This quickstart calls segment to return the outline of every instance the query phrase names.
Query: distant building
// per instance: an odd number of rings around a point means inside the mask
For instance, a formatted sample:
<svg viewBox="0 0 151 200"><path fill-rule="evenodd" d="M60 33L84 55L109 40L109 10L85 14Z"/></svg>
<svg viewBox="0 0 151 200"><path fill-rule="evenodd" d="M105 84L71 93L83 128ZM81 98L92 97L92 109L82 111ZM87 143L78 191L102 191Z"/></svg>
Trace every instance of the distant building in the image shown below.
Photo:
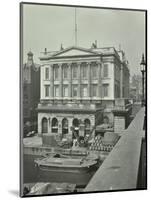
<svg viewBox="0 0 151 200"><path fill-rule="evenodd" d="M40 96L40 70L38 65L34 63L33 58L33 54L34 53L30 52L26 55L28 56L27 61L28 62L23 65L23 113L24 131L24 135L31 131L37 131L37 113L36 109L39 102Z"/></svg>
<svg viewBox="0 0 151 200"><path fill-rule="evenodd" d="M130 87L130 98L133 99L133 100L138 102L139 101L140 103L142 96L142 79L141 75L133 75L131 80Z"/></svg>
<svg viewBox="0 0 151 200"><path fill-rule="evenodd" d="M92 129L97 125L103 123L104 119L108 123L113 123L114 117L112 110L114 108L116 99L125 99L129 98L129 75L128 62L127 62L123 51L117 51L114 47L102 48L93 45L91 49L87 49L73 46L54 53L45 51L40 58L41 64L41 85L40 102L38 106L38 134L49 133L57 133L62 135L62 137L74 137L73 130L78 134L81 135L89 134Z"/></svg>

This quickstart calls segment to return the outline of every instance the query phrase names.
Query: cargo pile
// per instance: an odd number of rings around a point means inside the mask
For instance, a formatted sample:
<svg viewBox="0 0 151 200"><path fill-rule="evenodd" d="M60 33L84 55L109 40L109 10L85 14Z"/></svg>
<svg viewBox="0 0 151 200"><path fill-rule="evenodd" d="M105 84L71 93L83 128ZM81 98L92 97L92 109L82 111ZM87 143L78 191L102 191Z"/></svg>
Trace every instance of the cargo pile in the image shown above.
<svg viewBox="0 0 151 200"><path fill-rule="evenodd" d="M90 144L89 150L96 151L105 151L110 152L112 150L113 146L114 145L106 144L108 145L104 144L103 143L102 138L100 136L96 136L94 139L94 140L91 145Z"/></svg>
<svg viewBox="0 0 151 200"><path fill-rule="evenodd" d="M103 135L105 136L103 137L100 135L95 136L95 137L91 144L89 148L89 150L94 151L104 151L109 152L111 151L118 140L119 139L118 135L112 132L113 133L109 132L107 132Z"/></svg>

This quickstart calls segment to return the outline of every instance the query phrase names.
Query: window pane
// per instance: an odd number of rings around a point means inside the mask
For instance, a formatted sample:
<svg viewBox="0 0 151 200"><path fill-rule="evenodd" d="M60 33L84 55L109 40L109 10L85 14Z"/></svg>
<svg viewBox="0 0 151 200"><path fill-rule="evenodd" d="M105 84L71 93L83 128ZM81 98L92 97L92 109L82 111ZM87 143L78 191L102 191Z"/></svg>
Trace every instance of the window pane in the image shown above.
<svg viewBox="0 0 151 200"><path fill-rule="evenodd" d="M68 68L69 67L65 66L63 68L63 76L65 79L68 78Z"/></svg>
<svg viewBox="0 0 151 200"><path fill-rule="evenodd" d="M97 96L97 87L98 86L94 85L92 87L92 96L95 97Z"/></svg>
<svg viewBox="0 0 151 200"><path fill-rule="evenodd" d="M104 64L104 74L103 72L104 77L108 77L108 64Z"/></svg>
<svg viewBox="0 0 151 200"><path fill-rule="evenodd" d="M59 96L59 86L55 86L54 89L54 96L57 97Z"/></svg>
<svg viewBox="0 0 151 200"><path fill-rule="evenodd" d="M49 90L50 86L49 85L45 85L45 97L49 97Z"/></svg>
<svg viewBox="0 0 151 200"><path fill-rule="evenodd" d="M49 78L49 68L45 68L45 79L48 80Z"/></svg>
<svg viewBox="0 0 151 200"><path fill-rule="evenodd" d="M91 67L92 71L92 76L93 78L97 78L97 66L96 65Z"/></svg>
<svg viewBox="0 0 151 200"><path fill-rule="evenodd" d="M68 97L68 86L64 86L63 89L63 95L64 97Z"/></svg>
<svg viewBox="0 0 151 200"><path fill-rule="evenodd" d="M82 66L81 68L81 72L82 78L87 78L87 66Z"/></svg>
<svg viewBox="0 0 151 200"><path fill-rule="evenodd" d="M59 71L59 67L57 66L55 66L54 69L54 78L55 80L58 79L59 73L58 75Z"/></svg>
<svg viewBox="0 0 151 200"><path fill-rule="evenodd" d="M87 86L83 86L82 89L82 95L83 97L87 97L88 93L87 92Z"/></svg>
<svg viewBox="0 0 151 200"><path fill-rule="evenodd" d="M73 66L72 69L72 74L73 78L77 78L77 68L78 70L77 66Z"/></svg>
<svg viewBox="0 0 151 200"><path fill-rule="evenodd" d="M108 95L108 85L107 84L103 86L103 89L104 97L107 97Z"/></svg>
<svg viewBox="0 0 151 200"><path fill-rule="evenodd" d="M77 97L77 86L73 86L73 97Z"/></svg>

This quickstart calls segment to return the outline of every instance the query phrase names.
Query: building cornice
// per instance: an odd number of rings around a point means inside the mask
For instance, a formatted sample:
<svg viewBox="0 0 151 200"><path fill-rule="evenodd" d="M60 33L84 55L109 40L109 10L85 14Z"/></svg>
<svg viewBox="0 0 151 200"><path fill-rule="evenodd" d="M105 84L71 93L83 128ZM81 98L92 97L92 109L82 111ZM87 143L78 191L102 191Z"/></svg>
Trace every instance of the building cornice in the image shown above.
<svg viewBox="0 0 151 200"><path fill-rule="evenodd" d="M81 55L67 56L51 57L40 57L41 62L42 61L45 60L49 61L47 60L57 60L71 58L69 59L76 58L82 58L93 57L97 57L95 56L100 57L102 56L100 54L96 54L94 55Z"/></svg>

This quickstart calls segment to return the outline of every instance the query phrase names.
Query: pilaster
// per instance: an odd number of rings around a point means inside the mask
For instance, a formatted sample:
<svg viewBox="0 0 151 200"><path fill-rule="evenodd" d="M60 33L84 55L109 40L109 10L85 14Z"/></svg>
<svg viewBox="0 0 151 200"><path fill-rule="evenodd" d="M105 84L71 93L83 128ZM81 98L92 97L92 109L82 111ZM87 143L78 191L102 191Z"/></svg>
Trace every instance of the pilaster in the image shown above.
<svg viewBox="0 0 151 200"><path fill-rule="evenodd" d="M77 63L78 67L78 98L81 98L81 64L79 63Z"/></svg>
<svg viewBox="0 0 151 200"><path fill-rule="evenodd" d="M102 91L101 86L102 88L101 80L102 82L101 77L102 65L99 61L97 64L98 64L98 85L97 89L98 87L97 95L98 97L102 97Z"/></svg>
<svg viewBox="0 0 151 200"><path fill-rule="evenodd" d="M62 120L60 119L58 119L58 133L61 137L62 135Z"/></svg>
<svg viewBox="0 0 151 200"><path fill-rule="evenodd" d="M53 65L50 65L50 98L53 98L54 96L54 90L53 92L54 88L54 77L53 79L54 74L53 69Z"/></svg>
<svg viewBox="0 0 151 200"><path fill-rule="evenodd" d="M72 64L70 64L68 65L69 69L69 98L72 98Z"/></svg>
<svg viewBox="0 0 151 200"><path fill-rule="evenodd" d="M62 89L63 91L63 77L62 64L59 64L59 84L60 82L59 89L59 97L62 98L63 96Z"/></svg>
<svg viewBox="0 0 151 200"><path fill-rule="evenodd" d="M71 129L72 125L72 121L73 119L72 118L68 118L68 133L67 137L71 139L72 139L72 130Z"/></svg>
<svg viewBox="0 0 151 200"><path fill-rule="evenodd" d="M87 63L88 67L88 97L91 97L91 63Z"/></svg>

